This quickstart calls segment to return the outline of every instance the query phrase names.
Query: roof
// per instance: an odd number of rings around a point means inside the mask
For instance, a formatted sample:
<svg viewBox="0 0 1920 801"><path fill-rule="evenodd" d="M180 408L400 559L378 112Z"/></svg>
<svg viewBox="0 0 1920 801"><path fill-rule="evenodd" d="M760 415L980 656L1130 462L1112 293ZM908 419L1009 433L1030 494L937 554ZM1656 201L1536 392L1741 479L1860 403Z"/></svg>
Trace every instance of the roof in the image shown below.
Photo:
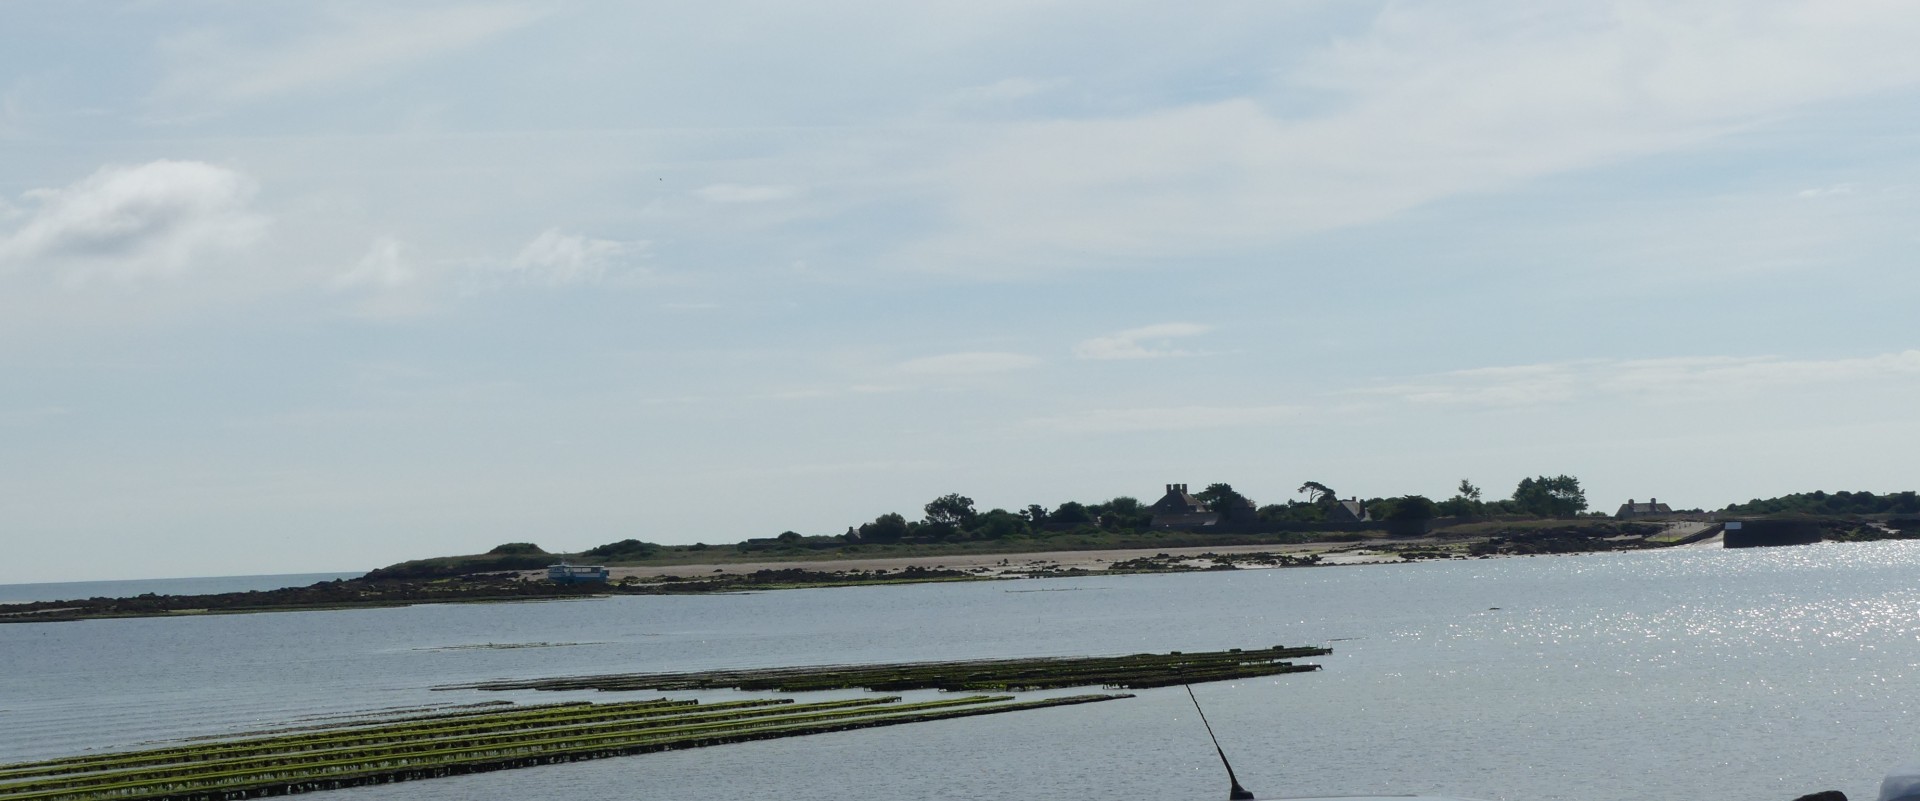
<svg viewBox="0 0 1920 801"><path fill-rule="evenodd" d="M1344 501L1336 501L1333 509L1341 511L1352 520L1362 522L1369 520L1369 514L1363 505L1356 500L1348 500Z"/></svg>
<svg viewBox="0 0 1920 801"><path fill-rule="evenodd" d="M1194 513L1206 511L1206 504L1186 490L1186 485L1182 484L1169 485L1165 495L1148 508L1157 513L1179 513L1183 512Z"/></svg>

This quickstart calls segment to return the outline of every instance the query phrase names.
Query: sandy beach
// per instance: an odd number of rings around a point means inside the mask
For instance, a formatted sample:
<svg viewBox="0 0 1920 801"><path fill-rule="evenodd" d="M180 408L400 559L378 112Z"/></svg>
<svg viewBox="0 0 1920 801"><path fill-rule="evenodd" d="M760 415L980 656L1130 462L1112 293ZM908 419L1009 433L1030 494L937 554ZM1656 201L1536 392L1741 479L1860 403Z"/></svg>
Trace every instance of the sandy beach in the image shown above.
<svg viewBox="0 0 1920 801"><path fill-rule="evenodd" d="M860 559L833 559L723 563L695 565L609 567L610 578L617 580L629 576L645 579L671 575L687 577L720 574L746 574L766 570L803 570L821 572L868 571L897 572L909 567L963 571L986 575L1026 574L1037 570L1069 570L1102 571L1117 563L1164 554L1175 557L1197 557L1203 554L1243 554L1268 553L1301 556L1321 554L1323 563L1342 564L1403 561L1397 554L1356 550L1353 543L1306 543L1288 544L1038 552L1011 554L976 554ZM1427 539L1391 540L1395 546L1432 541Z"/></svg>

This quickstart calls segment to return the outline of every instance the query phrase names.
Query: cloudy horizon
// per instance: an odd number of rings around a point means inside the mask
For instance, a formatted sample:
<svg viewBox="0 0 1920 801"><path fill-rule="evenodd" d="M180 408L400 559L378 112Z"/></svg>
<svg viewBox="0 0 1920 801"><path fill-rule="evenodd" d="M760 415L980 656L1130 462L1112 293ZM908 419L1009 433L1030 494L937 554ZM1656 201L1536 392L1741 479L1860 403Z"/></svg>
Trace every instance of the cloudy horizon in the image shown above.
<svg viewBox="0 0 1920 801"><path fill-rule="evenodd" d="M1920 441L1920 340L1910 322L1920 193L1920 10L1895 2L1613 2L1557 5L1352 3L811 5L443 2L408 7L317 0L285 5L0 2L0 526L15 557L0 564L0 582L354 570L526 540L559 552L622 539L721 543L781 533L828 534L959 491L986 508L1155 496L1162 484L1228 482L1260 503L1285 503L1309 479L1354 496L1449 495L1463 477L1499 497L1530 475L1578 475L1596 511L1639 497L1704 509L1796 491L1920 489L1908 452Z"/></svg>

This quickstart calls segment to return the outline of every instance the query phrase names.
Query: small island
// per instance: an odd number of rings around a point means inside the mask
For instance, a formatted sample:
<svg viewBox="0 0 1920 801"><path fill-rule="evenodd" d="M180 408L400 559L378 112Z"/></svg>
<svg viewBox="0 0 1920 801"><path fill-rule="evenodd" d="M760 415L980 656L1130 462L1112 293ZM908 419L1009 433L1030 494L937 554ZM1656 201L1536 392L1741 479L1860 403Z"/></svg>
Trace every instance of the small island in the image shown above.
<svg viewBox="0 0 1920 801"><path fill-rule="evenodd" d="M0 605L0 623L379 607L426 603L558 600L614 595L699 594L863 585L1349 565L1653 549L1729 545L1881 540L1920 537L1920 499L1915 493L1813 492L1736 504L1717 511L1677 510L1654 499L1624 503L1614 514L1591 512L1577 478L1561 475L1524 479L1509 499L1485 501L1479 488L1463 479L1455 496L1438 502L1419 495L1343 500L1329 487L1311 480L1300 487L1301 499L1259 506L1224 482L1191 493L1186 484L1169 484L1154 504L1123 496L1103 502L978 511L969 497L951 493L928 502L919 521L888 512L839 534L806 536L793 531L726 545L665 545L629 538L570 553L552 553L532 542L505 543L479 554L420 559L378 568L358 578L266 591L185 596L147 594L128 598L93 598Z"/></svg>

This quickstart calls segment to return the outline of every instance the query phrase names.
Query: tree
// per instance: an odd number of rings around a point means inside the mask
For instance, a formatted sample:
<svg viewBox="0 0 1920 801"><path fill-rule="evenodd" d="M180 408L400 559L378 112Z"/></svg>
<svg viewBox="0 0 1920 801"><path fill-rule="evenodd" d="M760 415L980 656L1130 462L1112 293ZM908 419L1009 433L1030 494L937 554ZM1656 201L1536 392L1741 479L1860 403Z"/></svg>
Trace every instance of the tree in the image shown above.
<svg viewBox="0 0 1920 801"><path fill-rule="evenodd" d="M1318 504L1327 504L1337 499L1337 494L1332 489L1317 481L1307 481L1299 488L1298 493L1309 495L1309 501Z"/></svg>
<svg viewBox="0 0 1920 801"><path fill-rule="evenodd" d="M1260 522L1268 524L1309 523L1326 521L1327 507L1320 504L1292 500L1285 505L1269 505L1258 509L1258 518Z"/></svg>
<svg viewBox="0 0 1920 801"><path fill-rule="evenodd" d="M1385 518L1390 521L1422 521L1429 520L1436 516L1436 503L1422 495L1408 495L1391 501L1391 508Z"/></svg>
<svg viewBox="0 0 1920 801"><path fill-rule="evenodd" d="M539 546L533 543L523 542L501 544L488 551L488 555L542 555L547 553Z"/></svg>
<svg viewBox="0 0 1920 801"><path fill-rule="evenodd" d="M1484 512L1481 489L1474 485L1468 479L1461 479L1455 496L1439 503L1436 508L1439 514L1447 516L1462 517L1478 515Z"/></svg>
<svg viewBox="0 0 1920 801"><path fill-rule="evenodd" d="M1050 517L1050 511L1042 505L1036 504L1031 504L1020 513L1030 525L1037 528L1046 525Z"/></svg>
<svg viewBox="0 0 1920 801"><path fill-rule="evenodd" d="M895 542L905 537L908 532L908 525L903 516L897 513L888 513L878 516L873 522L861 525L858 530L859 539L868 542Z"/></svg>
<svg viewBox="0 0 1920 801"><path fill-rule="evenodd" d="M1210 511L1225 514L1241 509L1251 509L1255 507L1252 501L1236 491L1227 483L1213 483L1194 496L1205 504Z"/></svg>
<svg viewBox="0 0 1920 801"><path fill-rule="evenodd" d="M802 539L802 534L789 530L781 533L775 539L784 544L798 544Z"/></svg>
<svg viewBox="0 0 1920 801"><path fill-rule="evenodd" d="M630 538L594 547L583 552L584 555L605 559L638 559L652 557L662 546Z"/></svg>
<svg viewBox="0 0 1920 801"><path fill-rule="evenodd" d="M1523 479L1516 488L1512 500L1519 509L1526 513L1551 517L1564 517L1576 515L1587 508L1588 504L1577 478L1569 475L1561 475L1552 477L1543 476Z"/></svg>
<svg viewBox="0 0 1920 801"><path fill-rule="evenodd" d="M1103 510L1095 517L1102 528L1117 531L1147 529L1151 524L1152 511L1136 498L1129 496L1118 496L1101 505Z"/></svg>
<svg viewBox="0 0 1920 801"><path fill-rule="evenodd" d="M1029 522L1023 515L996 508L979 516L979 523L977 527L977 535L989 539L998 539L1029 534Z"/></svg>
<svg viewBox="0 0 1920 801"><path fill-rule="evenodd" d="M950 493L927 503L924 508L927 523L950 526L959 529L969 528L978 516L972 499L955 493Z"/></svg>
<svg viewBox="0 0 1920 801"><path fill-rule="evenodd" d="M1061 504L1056 508L1050 517L1050 524L1055 527L1070 527L1094 522L1093 518L1085 506L1077 502L1070 501Z"/></svg>

